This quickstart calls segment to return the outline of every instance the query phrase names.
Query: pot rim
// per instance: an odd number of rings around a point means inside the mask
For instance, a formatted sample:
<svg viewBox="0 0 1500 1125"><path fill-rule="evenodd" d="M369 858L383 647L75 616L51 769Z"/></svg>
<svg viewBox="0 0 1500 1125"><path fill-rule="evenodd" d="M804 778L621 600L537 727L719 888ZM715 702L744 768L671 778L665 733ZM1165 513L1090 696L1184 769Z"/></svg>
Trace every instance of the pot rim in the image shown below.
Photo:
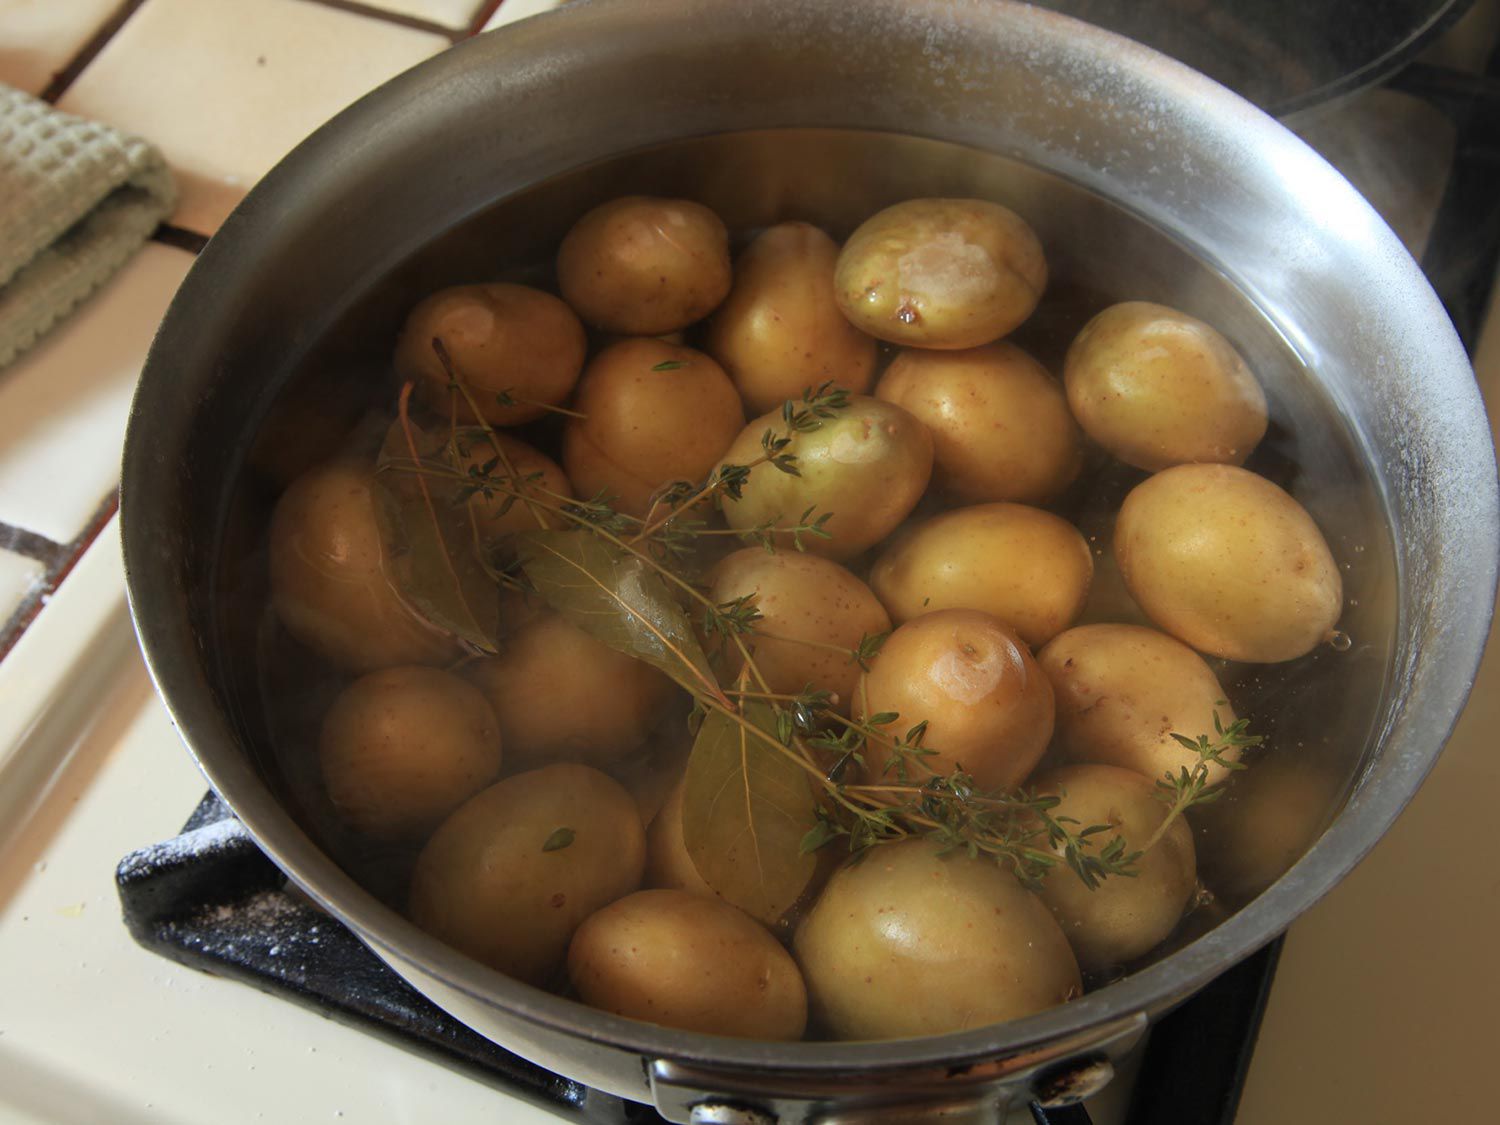
<svg viewBox="0 0 1500 1125"><path fill-rule="evenodd" d="M184 378L202 394L212 385L208 374L180 371L173 344L196 330L198 310L226 301L222 278L257 256L257 241L328 167L359 159L356 140L486 74L511 68L532 91L672 23L711 20L746 31L748 18L720 0L657 0L648 16L629 0L577 0L559 11L459 44L377 89L310 136L253 189L194 264L156 337L132 407L122 478L121 519L130 606L151 675L176 727L206 776L277 866L388 962L415 966L456 990L534 1024L657 1058L706 1061L728 1069L798 1073L935 1066L1008 1054L1084 1031L1110 1019L1172 1005L1269 941L1343 877L1389 827L1431 767L1459 714L1482 653L1489 615L1454 611L1441 653L1411 652L1395 687L1410 697L1391 717L1381 737L1416 742L1381 764L1380 784L1368 784L1370 769L1331 826L1279 881L1206 935L1155 964L1066 1005L1023 1019L943 1036L862 1043L763 1043L688 1033L613 1016L505 977L434 940L361 888L313 844L234 747L236 734L212 699L206 642L195 638L181 581L181 560L172 558L163 533L182 474L172 448L163 448L154 421L181 409ZM1436 495L1429 529L1442 535L1438 574L1451 587L1421 590L1421 606L1402 605L1402 614L1435 612L1455 599L1454 589L1493 592L1500 541L1494 462L1483 410L1461 346L1420 270L1366 202L1311 149L1249 103L1166 57L1089 24L1006 0L867 0L859 19L912 34L935 27L986 37L1002 55L1017 37L1073 67L1092 68L1136 106L1172 106L1176 130L1196 129L1226 168L1241 160L1268 160L1305 185L1293 217L1360 241L1376 297L1401 296L1379 329L1401 337L1397 360L1421 344L1432 425L1457 426L1461 440L1423 444L1424 470L1466 493ZM1108 185L1106 171L1081 152L1061 151L1044 167L1097 189ZM759 20L838 18L815 0L769 0L756 6ZM1171 201L1136 197L1137 214L1171 232ZM1414 568L1393 512L1401 586L1434 573Z"/></svg>

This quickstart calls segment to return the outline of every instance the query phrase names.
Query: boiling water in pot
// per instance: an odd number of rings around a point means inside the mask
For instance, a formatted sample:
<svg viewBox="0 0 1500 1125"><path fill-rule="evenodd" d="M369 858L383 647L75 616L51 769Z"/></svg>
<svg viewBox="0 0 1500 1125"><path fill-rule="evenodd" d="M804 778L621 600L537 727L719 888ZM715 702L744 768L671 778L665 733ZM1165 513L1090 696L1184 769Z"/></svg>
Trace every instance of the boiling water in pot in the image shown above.
<svg viewBox="0 0 1500 1125"><path fill-rule="evenodd" d="M1390 532L1358 442L1276 325L1274 311L1256 308L1234 284L1234 262L1206 262L1178 240L1063 178L965 147L896 135L800 130L739 133L680 142L591 165L481 210L336 309L313 312L305 361L267 417L236 493L228 529L219 607L237 712L260 769L311 835L353 875L396 909L403 909L414 849L372 845L344 830L322 793L315 754L320 718L347 679L289 640L267 608L265 540L269 509L290 478L338 446L368 410L389 411L395 390L389 362L397 330L415 301L445 285L507 279L549 288L557 243L577 217L601 201L631 193L684 197L707 203L723 218L741 248L758 229L791 218L819 225L840 241L864 219L888 204L921 196L976 197L1004 203L1034 226L1046 251L1051 280L1040 306L1011 338L1058 374L1068 342L1094 313L1120 300L1147 300L1179 308L1215 326L1239 349L1267 392L1271 428L1245 466L1283 486L1312 513L1342 569L1346 607L1339 627L1349 642L1282 665L1212 664L1237 713L1268 739L1219 802L1191 813L1204 893L1177 931L1147 959L1162 957L1241 907L1282 874L1310 845L1358 781L1386 690L1395 625L1395 573ZM1049 507L1078 526L1095 552L1096 577L1081 622L1146 621L1126 594L1108 548L1112 518L1125 494L1145 476L1095 452L1075 485ZM556 423L537 425L538 444L556 443ZM460 153L454 167L433 175L464 175Z"/></svg>

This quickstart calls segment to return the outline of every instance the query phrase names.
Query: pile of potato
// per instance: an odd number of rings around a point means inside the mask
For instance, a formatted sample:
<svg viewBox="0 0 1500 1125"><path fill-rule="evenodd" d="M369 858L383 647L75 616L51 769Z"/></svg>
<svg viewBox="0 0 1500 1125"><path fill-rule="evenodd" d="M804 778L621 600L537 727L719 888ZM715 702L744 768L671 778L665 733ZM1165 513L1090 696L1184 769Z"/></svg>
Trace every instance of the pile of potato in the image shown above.
<svg viewBox="0 0 1500 1125"><path fill-rule="evenodd" d="M551 496L608 497L619 511L646 518L663 486L755 460L784 403L829 380L853 393L846 409L791 441L798 476L761 463L712 517L729 529L781 528L813 509L830 537L713 552L697 581L716 604L755 597L754 659L775 693L826 688L846 716L899 712L901 730L925 720L934 771L966 770L985 789L1027 788L1061 798L1054 815L1107 826L1133 847L1152 837L1167 814L1153 783L1198 761L1171 734L1203 735L1236 718L1205 655L1248 663L1295 660L1331 636L1342 606L1339 571L1316 525L1289 494L1241 466L1266 431L1267 399L1235 348L1211 326L1160 304L1119 303L1080 326L1059 379L1004 336L1030 317L1047 285L1043 247L1022 217L991 201L918 198L873 215L843 245L803 222L762 230L732 264L725 224L700 203L634 196L608 202L581 217L557 250L557 295L511 283L454 286L413 307L394 350L395 374L438 419L454 409L449 379L430 343L438 337L474 400L458 405L456 423L527 427L554 406L573 413L521 433L550 435L550 452L507 432L501 441L521 477ZM1029 1014L1081 994L1084 974L1102 974L1150 953L1177 925L1197 885L1192 831L1178 819L1142 859L1139 874L1091 889L1061 864L1033 894L997 863L911 838L839 866L791 919L754 918L714 895L683 845L683 785L627 785L632 766L681 723L687 699L669 677L523 598L507 595L501 652L477 658L421 616L387 579L369 457L336 459L303 475L280 497L269 532L273 606L286 632L351 678L323 721L318 751L326 798L348 826L371 839L418 850L407 909L415 922L492 968L623 1015L714 1034L789 1040L808 1033L852 1040L939 1033ZM1080 531L1045 507L1077 480L1088 442L1144 474L1117 514L1112 547L1128 590L1155 626L1080 621L1096 560ZM537 527L529 507L478 494L468 500L486 537ZM893 629L866 673L846 650ZM725 649L716 670L730 684L739 658Z"/></svg>

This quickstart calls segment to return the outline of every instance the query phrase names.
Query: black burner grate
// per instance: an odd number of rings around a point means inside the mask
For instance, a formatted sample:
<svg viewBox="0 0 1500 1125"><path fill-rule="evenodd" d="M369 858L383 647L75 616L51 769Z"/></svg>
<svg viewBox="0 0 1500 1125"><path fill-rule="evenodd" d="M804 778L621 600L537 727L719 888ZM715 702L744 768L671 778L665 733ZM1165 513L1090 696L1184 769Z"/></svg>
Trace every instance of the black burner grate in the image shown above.
<svg viewBox="0 0 1500 1125"><path fill-rule="evenodd" d="M663 1120L653 1109L593 1090L513 1055L464 1026L414 990L337 921L296 892L216 796L207 794L176 839L130 854L118 865L117 880L127 927L141 945L185 965L250 984L421 1054L568 1120L593 1125L632 1125ZM1131 1110L1130 1125L1147 1125L1172 1120L1231 1125L1281 945L1279 940L1225 974L1156 1025L1151 1033ZM1089 1115L1080 1107L1047 1110L1031 1109L1039 1125L1086 1125Z"/></svg>

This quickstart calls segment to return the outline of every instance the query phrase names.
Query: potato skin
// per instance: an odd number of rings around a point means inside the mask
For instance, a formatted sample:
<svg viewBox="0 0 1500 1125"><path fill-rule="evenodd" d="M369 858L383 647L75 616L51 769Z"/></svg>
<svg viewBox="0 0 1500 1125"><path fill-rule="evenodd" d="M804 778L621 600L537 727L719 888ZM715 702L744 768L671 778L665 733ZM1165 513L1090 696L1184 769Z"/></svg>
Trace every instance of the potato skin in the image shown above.
<svg viewBox="0 0 1500 1125"><path fill-rule="evenodd" d="M1026 352L1008 342L998 341L983 347L953 351L903 350L885 371L875 391L876 397L904 407L932 431L935 448L934 481L949 494L969 502L1010 501L1038 504L1049 500L1075 479L1082 465L1081 438L1060 384Z"/></svg>
<svg viewBox="0 0 1500 1125"><path fill-rule="evenodd" d="M1090 890L1072 869L1060 864L1048 873L1039 893L1061 926L1084 972L1101 972L1148 953L1176 928L1196 887L1196 863L1191 828L1180 816L1137 862L1134 877L1109 877ZM1142 848L1162 824L1169 809L1153 795L1154 783L1135 772L1105 765L1079 765L1052 770L1034 781L1035 791L1061 797L1051 815L1076 818L1080 826L1107 825L1114 830L1091 837L1100 848L1118 836L1124 839L1127 853Z"/></svg>
<svg viewBox="0 0 1500 1125"><path fill-rule="evenodd" d="M834 287L840 307L855 326L878 338L902 345L943 349L971 348L990 343L1020 325L1033 311L1046 285L1047 269L1042 247L1033 230L1019 215L1001 205L978 199L915 199L896 204L867 219L848 239L838 260Z"/></svg>
<svg viewBox="0 0 1500 1125"><path fill-rule="evenodd" d="M451 396L448 377L431 344L433 337L441 338L456 372L471 392L485 420L499 426L517 425L542 416L545 407L523 403L506 406L496 400L502 392L540 404L557 405L567 397L580 377L587 345L584 329L572 310L555 296L533 288L509 283L452 286L423 299L409 313L395 347L394 364L399 378L416 381L419 400L446 417ZM458 418L462 423L475 420L467 401L459 401Z"/></svg>
<svg viewBox="0 0 1500 1125"><path fill-rule="evenodd" d="M562 966L576 926L597 910L638 888L644 865L644 833L633 799L616 781L592 768L567 762L512 776L487 788L458 808L436 831L419 856L413 873L409 905L411 918L421 928L485 964L528 983L546 986ZM572 829L574 839L564 847L543 850L560 828Z"/></svg>
<svg viewBox="0 0 1500 1125"><path fill-rule="evenodd" d="M898 624L937 609L963 608L987 611L1011 626L1031 646L1041 646L1074 622L1086 604L1093 573L1093 557L1082 535L1068 522L1046 511L1018 504L996 503L951 510L907 529L880 555L871 573L870 585Z"/></svg>
<svg viewBox="0 0 1500 1125"><path fill-rule="evenodd" d="M910 512L926 489L932 466L932 439L925 427L901 407L856 394L846 407L815 430L795 434L785 451L796 456L800 476L791 476L766 463L752 468L739 501L726 499L722 507L729 526L744 531L771 521L781 524L795 522L809 506L816 510L811 518L832 513L825 527L832 538L803 537L805 551L839 561L853 558L888 535ZM778 411L750 421L722 457L723 464L748 464L762 455L761 438L769 429L781 433L786 427ZM778 536L778 547L792 549L791 536Z"/></svg>
<svg viewBox="0 0 1500 1125"><path fill-rule="evenodd" d="M501 741L493 710L471 684L442 670L421 666L403 666L370 673L351 684L337 698L323 719L319 742L319 762L327 794L343 820L356 831L375 838L397 840L423 838L455 808L497 778L501 764Z"/></svg>
<svg viewBox="0 0 1500 1125"><path fill-rule="evenodd" d="M639 891L608 905L585 920L573 937L568 954L569 977L584 1003L620 1015L705 1034L772 1040L798 1040L806 1029L807 991L795 962L770 933L741 911L723 901L683 891L655 889Z"/></svg>
<svg viewBox="0 0 1500 1125"><path fill-rule="evenodd" d="M854 649L864 636L889 632L891 625L889 616L871 589L838 563L816 556L780 550L773 554L754 546L737 551L721 560L709 574L709 596L718 605L753 593L761 617L753 626L766 637L753 637L755 662L773 692L798 693L810 684L838 695L838 709L847 715L861 669L848 655L795 642L799 640ZM731 680L742 664L738 651L731 644L724 649L725 668ZM794 639L773 640L770 635Z"/></svg>
<svg viewBox="0 0 1500 1125"><path fill-rule="evenodd" d="M350 671L367 671L404 664L444 664L457 654L452 637L430 625L407 606L386 577L370 473L365 468L338 461L310 470L290 486L275 506L270 525L269 567L272 603L282 623L293 637L335 664Z"/></svg>
<svg viewBox="0 0 1500 1125"><path fill-rule="evenodd" d="M674 332L702 318L719 305L731 289L731 271L727 229L710 208L692 201L627 195L607 202L582 215L560 243L557 261L558 284L564 298L585 321L603 331L635 336L652 336Z"/></svg>
<svg viewBox="0 0 1500 1125"><path fill-rule="evenodd" d="M678 890L713 896L714 892L699 872L686 848L684 839L682 817L686 778L682 778L673 788L647 829L647 859L645 881L647 887Z"/></svg>
<svg viewBox="0 0 1500 1125"><path fill-rule="evenodd" d="M1297 658L1331 636L1343 607L1340 572L1319 529L1303 507L1276 485L1252 472L1229 465L1176 465L1148 479L1127 494L1116 523L1113 548L1128 589L1147 615L1163 629L1199 651L1237 661L1268 664Z"/></svg>
<svg viewBox="0 0 1500 1125"><path fill-rule="evenodd" d="M654 339L631 339L607 347L591 361L579 385L575 407L585 418L569 418L563 431L563 461L568 477L582 497L592 497L603 491L614 495L619 510L644 517L656 490L675 480L702 481L745 425L738 393L723 370L707 354ZM664 364L682 365L668 370L653 370Z"/></svg>
<svg viewBox="0 0 1500 1125"><path fill-rule="evenodd" d="M1226 729L1237 719L1213 670L1192 648L1153 628L1121 624L1093 624L1072 628L1057 636L1037 654L1037 661L1053 686L1057 707L1057 728L1053 746L1070 762L1105 764L1134 771L1153 780L1199 765L1199 756L1170 737L1175 732L1191 737L1213 733L1215 715ZM1209 785L1219 784L1230 771L1216 763L1207 763ZM1238 751L1230 751L1225 757L1238 759Z"/></svg>
<svg viewBox="0 0 1500 1125"><path fill-rule="evenodd" d="M1036 1013L1080 995L1083 987L1073 952L1045 905L996 863L955 851L943 856L935 842L915 839L873 848L861 862L838 870L795 934L794 952L803 971L815 1020L840 1039L883 1039L954 1032Z"/></svg>
<svg viewBox="0 0 1500 1125"><path fill-rule="evenodd" d="M571 485L561 467L548 456L530 445L504 433L495 433L494 437L522 481L539 473L539 480L522 485L521 492L532 494L545 503L556 503L545 496L546 492L569 497L574 495ZM525 502L518 499L506 509L509 496L496 492L489 497L477 492L467 500L481 534L490 537L536 529L540 526ZM472 443L462 460L463 469L482 467L496 460L491 476L503 480L505 471L489 439ZM559 521L551 519L553 526Z"/></svg>
<svg viewBox="0 0 1500 1125"><path fill-rule="evenodd" d="M750 411L758 414L778 409L785 400L801 398L805 391L830 381L856 394L870 391L877 354L875 341L849 323L834 300L833 279L839 246L821 229L802 222L785 222L768 228L755 239L736 262L733 289L710 323L705 349L726 369Z"/></svg>
<svg viewBox="0 0 1500 1125"><path fill-rule="evenodd" d="M645 663L611 648L556 614L547 614L517 630L499 655L474 661L463 671L494 709L511 768L525 769L560 761L578 761L602 768L640 747L676 689L669 677Z"/></svg>
<svg viewBox="0 0 1500 1125"><path fill-rule="evenodd" d="M997 618L974 610L943 610L912 619L891 634L856 688L854 711L859 718L884 712L897 712L900 719L889 728L901 734L923 719L929 723L923 745L938 752L922 760L935 772L947 773L961 766L982 790L1009 789L1021 785L1043 756L1055 726L1053 690L1023 642ZM866 764L869 777L879 777L886 763L872 759Z"/></svg>
<svg viewBox="0 0 1500 1125"><path fill-rule="evenodd" d="M1266 395L1236 349L1212 326L1169 307L1140 301L1118 304L1099 313L1084 326L1069 348L1063 369L1068 401L1083 430L1122 462L1153 472L1177 464L1203 462L1242 464L1264 435L1267 425Z"/></svg>

